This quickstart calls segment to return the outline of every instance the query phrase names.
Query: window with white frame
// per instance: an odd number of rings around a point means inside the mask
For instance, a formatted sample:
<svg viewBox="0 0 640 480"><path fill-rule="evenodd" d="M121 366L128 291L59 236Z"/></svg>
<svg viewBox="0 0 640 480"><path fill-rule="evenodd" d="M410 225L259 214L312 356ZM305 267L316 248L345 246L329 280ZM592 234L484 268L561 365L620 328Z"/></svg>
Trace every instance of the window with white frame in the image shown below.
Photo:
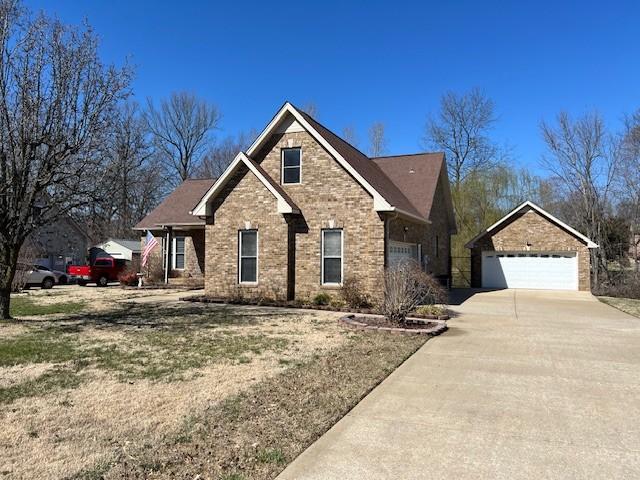
<svg viewBox="0 0 640 480"><path fill-rule="evenodd" d="M258 267L258 234L257 230L241 230L239 233L239 283L257 283Z"/></svg>
<svg viewBox="0 0 640 480"><path fill-rule="evenodd" d="M185 266L185 236L176 236L173 240L172 259L173 257L173 269L179 270L183 270Z"/></svg>
<svg viewBox="0 0 640 480"><path fill-rule="evenodd" d="M321 270L322 284L329 285L340 285L343 281L343 231L340 229L328 229L322 231L321 246L322 260Z"/></svg>
<svg viewBox="0 0 640 480"><path fill-rule="evenodd" d="M297 184L301 183L301 148L287 148L282 150L282 161L281 184Z"/></svg>

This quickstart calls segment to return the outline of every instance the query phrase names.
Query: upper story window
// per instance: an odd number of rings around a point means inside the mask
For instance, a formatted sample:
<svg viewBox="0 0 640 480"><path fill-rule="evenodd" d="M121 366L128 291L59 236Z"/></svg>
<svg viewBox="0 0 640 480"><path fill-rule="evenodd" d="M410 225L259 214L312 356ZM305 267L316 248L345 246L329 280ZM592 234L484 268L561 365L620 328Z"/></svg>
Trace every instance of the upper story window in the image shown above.
<svg viewBox="0 0 640 480"><path fill-rule="evenodd" d="M282 161L281 184L301 184L301 148L287 148L282 150Z"/></svg>

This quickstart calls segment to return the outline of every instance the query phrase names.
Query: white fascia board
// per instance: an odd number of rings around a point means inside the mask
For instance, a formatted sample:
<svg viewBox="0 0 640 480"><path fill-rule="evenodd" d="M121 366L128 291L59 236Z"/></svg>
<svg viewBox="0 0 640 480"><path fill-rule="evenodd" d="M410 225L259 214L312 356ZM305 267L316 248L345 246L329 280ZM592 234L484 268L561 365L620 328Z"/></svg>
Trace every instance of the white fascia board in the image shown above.
<svg viewBox="0 0 640 480"><path fill-rule="evenodd" d="M249 148L246 153L250 158L258 150L286 114L290 113L314 138L320 144L337 160L339 164L363 186L368 193L372 195L374 202L374 210L382 212L394 211L394 207L378 192L321 136L289 102L286 102L280 110Z"/></svg>
<svg viewBox="0 0 640 480"><path fill-rule="evenodd" d="M195 216L206 216L211 214L207 210L207 206L211 198L222 189L238 166L243 162L249 169L277 199L277 203L278 213L298 213L298 210L293 208L263 175L248 158L246 154L240 152L235 158L225 171L203 197L198 204L190 213Z"/></svg>
<svg viewBox="0 0 640 480"><path fill-rule="evenodd" d="M210 188L190 213L195 216L206 216L211 212L207 212L207 208L208 200L224 186L228 181L231 175L236 169L240 162L242 162L241 153L239 153L234 159L223 173Z"/></svg>
<svg viewBox="0 0 640 480"><path fill-rule="evenodd" d="M587 237L565 223L555 217L545 210L530 201L526 201L520 205L475 237L465 245L465 248L473 248L476 241L483 236L496 228L526 207L529 207L574 235L585 242L588 248L599 248L599 245L598 245Z"/></svg>

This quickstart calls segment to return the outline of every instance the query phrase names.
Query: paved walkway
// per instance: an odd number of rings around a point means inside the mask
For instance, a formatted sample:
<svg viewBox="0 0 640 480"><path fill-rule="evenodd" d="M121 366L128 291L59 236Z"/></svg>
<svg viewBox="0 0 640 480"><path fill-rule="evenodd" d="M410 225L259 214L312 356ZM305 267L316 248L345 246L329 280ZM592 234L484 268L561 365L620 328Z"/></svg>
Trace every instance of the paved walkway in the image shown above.
<svg viewBox="0 0 640 480"><path fill-rule="evenodd" d="M478 293L453 308L461 315L450 321L450 331L431 340L293 463L277 478L310 480L391 479L558 479L570 478L631 479L640 478L640 320L600 303L587 294L510 290Z"/></svg>

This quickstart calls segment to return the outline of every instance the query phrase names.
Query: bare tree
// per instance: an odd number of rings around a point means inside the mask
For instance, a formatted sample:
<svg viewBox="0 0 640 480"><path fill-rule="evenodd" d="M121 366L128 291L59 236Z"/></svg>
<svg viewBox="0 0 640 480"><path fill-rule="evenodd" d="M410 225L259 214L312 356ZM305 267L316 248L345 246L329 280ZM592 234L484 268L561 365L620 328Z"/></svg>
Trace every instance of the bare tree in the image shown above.
<svg viewBox="0 0 640 480"><path fill-rule="evenodd" d="M256 131L251 131L247 134L243 132L236 137L232 136L228 136L220 142L215 144L207 153L204 157L197 170L195 176L199 178L217 178L223 173L239 152L246 150L258 135Z"/></svg>
<svg viewBox="0 0 640 480"><path fill-rule="evenodd" d="M454 188L460 185L468 175L493 166L499 162L504 153L489 137L489 133L495 121L494 104L492 100L487 98L479 89L475 88L461 95L449 91L440 98L440 110L437 115L428 117L423 141L427 148L445 151L449 174Z"/></svg>
<svg viewBox="0 0 640 480"><path fill-rule="evenodd" d="M43 14L34 17L17 0L0 0L0 226L0 318L10 318L10 292L20 250L29 234L81 205L91 198L102 169L101 145L112 124L116 104L127 95L131 77L130 69L103 65L98 57L96 36L88 25L81 28L68 26Z"/></svg>
<svg viewBox="0 0 640 480"><path fill-rule="evenodd" d="M369 143L369 155L372 157L377 157L383 155L387 150L387 141L385 135L385 125L381 122L374 122L368 131Z"/></svg>
<svg viewBox="0 0 640 480"><path fill-rule="evenodd" d="M358 140L356 131L355 127L351 126L346 126L343 130L343 134L342 138L350 144L355 147L359 146L358 145Z"/></svg>
<svg viewBox="0 0 640 480"><path fill-rule="evenodd" d="M604 221L609 198L618 165L619 155L619 144L607 131L601 116L597 112L588 113L574 121L566 112L560 112L557 117L555 126L545 122L541 122L541 130L548 152L542 159L543 164L558 181L566 198L575 199L571 202L574 223L579 226L588 237L601 244L605 238ZM606 272L607 267L603 257L603 249L591 249L593 276L593 283L597 287L599 283L599 272L602 268Z"/></svg>
<svg viewBox="0 0 640 480"><path fill-rule="evenodd" d="M305 104L302 108L303 111L313 118L317 118L318 113L318 109L316 103L312 101L310 101Z"/></svg>
<svg viewBox="0 0 640 480"><path fill-rule="evenodd" d="M221 117L217 107L189 93L183 92L175 92L170 95L169 99L161 101L157 110L152 101L148 99L145 117L148 128L152 135L155 146L164 157L168 165L169 182L174 185L178 184L191 176L196 169L211 140L210 134L218 125Z"/></svg>
<svg viewBox="0 0 640 480"><path fill-rule="evenodd" d="M633 250L633 256L636 261L636 269L640 268L639 258L640 250L640 109L633 114L626 116L624 123L624 129L621 142L620 171L618 178L618 191L621 202L619 209L621 214L629 221L631 230L631 246Z"/></svg>
<svg viewBox="0 0 640 480"><path fill-rule="evenodd" d="M91 238L97 241L109 236L128 238L133 234L132 227L151 210L166 193L161 166L151 147L146 131L146 126L136 103L125 103L118 109L113 128L105 142L104 156L105 156L104 180L96 185L96 199L77 215L78 219L88 226Z"/></svg>

